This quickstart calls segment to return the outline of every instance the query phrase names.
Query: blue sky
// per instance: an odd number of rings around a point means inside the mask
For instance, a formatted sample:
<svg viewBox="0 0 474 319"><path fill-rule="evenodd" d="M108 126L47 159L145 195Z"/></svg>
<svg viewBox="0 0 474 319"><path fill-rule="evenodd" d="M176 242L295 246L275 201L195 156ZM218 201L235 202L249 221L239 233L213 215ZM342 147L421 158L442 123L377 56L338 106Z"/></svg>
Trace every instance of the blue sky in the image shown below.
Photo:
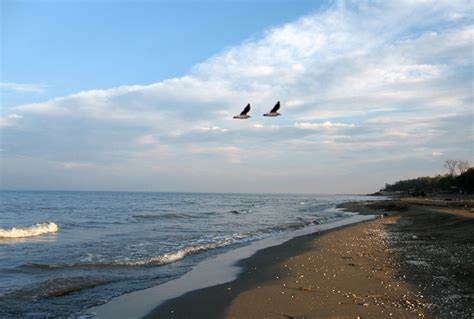
<svg viewBox="0 0 474 319"><path fill-rule="evenodd" d="M86 90L132 84L147 84L187 74L191 67L225 48L253 38L258 38L266 28L280 25L327 4L323 1L181 1L17 1L6 0L2 2L3 79L15 83L33 83L43 87L40 98L45 99ZM3 104L8 106L35 101L39 97L5 93Z"/></svg>
<svg viewBox="0 0 474 319"><path fill-rule="evenodd" d="M88 190L264 192L361 193L375 191L388 182L410 177L443 173L443 160L450 158L473 161L473 101L472 4L468 1L335 1L51 1L2 1L1 116L1 189L55 189ZM281 99L283 116L270 119L260 116ZM248 103L252 104L251 119L239 122L231 118Z"/></svg>

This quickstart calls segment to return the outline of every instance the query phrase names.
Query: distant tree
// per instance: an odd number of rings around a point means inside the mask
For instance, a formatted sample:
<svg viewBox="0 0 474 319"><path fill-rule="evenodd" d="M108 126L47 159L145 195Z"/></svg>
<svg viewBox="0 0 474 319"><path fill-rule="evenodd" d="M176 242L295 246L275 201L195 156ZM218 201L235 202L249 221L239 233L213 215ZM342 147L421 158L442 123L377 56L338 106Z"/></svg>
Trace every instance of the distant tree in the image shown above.
<svg viewBox="0 0 474 319"><path fill-rule="evenodd" d="M456 171L456 169L458 162L457 160L446 160L444 163L444 167L449 170L449 175L454 176Z"/></svg>
<svg viewBox="0 0 474 319"><path fill-rule="evenodd" d="M470 165L468 161L457 160L457 169L460 175L466 172L470 167Z"/></svg>
<svg viewBox="0 0 474 319"><path fill-rule="evenodd" d="M469 168L468 170L457 177L457 182L458 186L462 188L465 192L470 194L474 193L474 168Z"/></svg>
<svg viewBox="0 0 474 319"><path fill-rule="evenodd" d="M470 194L474 193L474 168L468 168L466 171L457 176L447 174L443 176L439 175L432 177L419 177L415 179L404 180L398 181L392 184L386 184L384 189L381 191L413 193L419 190L426 192L457 192L461 191Z"/></svg>

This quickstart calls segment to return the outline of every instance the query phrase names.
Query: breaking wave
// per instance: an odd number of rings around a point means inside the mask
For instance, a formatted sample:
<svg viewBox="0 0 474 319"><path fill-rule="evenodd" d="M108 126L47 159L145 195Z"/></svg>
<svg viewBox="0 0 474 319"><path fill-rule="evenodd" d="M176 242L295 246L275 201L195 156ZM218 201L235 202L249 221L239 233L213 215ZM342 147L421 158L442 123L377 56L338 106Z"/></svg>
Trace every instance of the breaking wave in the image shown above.
<svg viewBox="0 0 474 319"><path fill-rule="evenodd" d="M156 256L138 259L123 259L107 261L102 261L102 260L64 264L31 264L20 266L20 268L26 267L27 268L49 269L72 268L91 268L124 267L151 266L159 266L172 263L182 259L188 255L202 252L214 249L220 248L240 242L242 239L246 239L244 235L236 235L232 236L226 236L226 237L209 243L192 245L173 251Z"/></svg>
<svg viewBox="0 0 474 319"><path fill-rule="evenodd" d="M45 234L58 232L59 228L55 223L51 222L47 223L39 223L31 226L25 227L20 227L18 228L14 227L10 229L0 229L0 238L18 238L31 237Z"/></svg>
<svg viewBox="0 0 474 319"><path fill-rule="evenodd" d="M273 226L246 233L236 233L232 235L214 237L207 242L195 242L175 250L153 256L141 258L125 257L109 260L98 259L72 263L60 264L26 264L19 267L46 269L75 268L99 268L157 266L173 263L182 259L189 255L196 254L210 250L217 249L236 244L238 244L263 238L273 234L300 229L312 225L321 224L345 217L345 213L333 216L312 218L311 219L299 218L293 222L281 225Z"/></svg>
<svg viewBox="0 0 474 319"><path fill-rule="evenodd" d="M114 266L134 266L157 265L163 265L175 262L184 258L185 256L209 250L223 247L231 244L232 242L222 240L224 241L220 241L206 244L189 246L178 250L153 257L145 258L137 260L132 260L114 261L109 264Z"/></svg>

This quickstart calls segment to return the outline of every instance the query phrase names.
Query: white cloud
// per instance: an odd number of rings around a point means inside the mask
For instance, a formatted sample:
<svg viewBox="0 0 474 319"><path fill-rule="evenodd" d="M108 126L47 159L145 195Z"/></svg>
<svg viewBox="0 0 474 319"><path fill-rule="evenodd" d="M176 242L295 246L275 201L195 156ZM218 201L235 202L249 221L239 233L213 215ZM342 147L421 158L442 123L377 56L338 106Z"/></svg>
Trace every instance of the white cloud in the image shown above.
<svg viewBox="0 0 474 319"><path fill-rule="evenodd" d="M314 161L331 161L336 157L342 166L351 166L370 157L375 161L388 158L407 159L465 154L473 135L459 129L463 117L472 116L472 40L474 29L468 13L469 1L346 1L332 6L327 10L307 15L293 22L267 30L261 38L243 43L216 54L193 68L189 75L146 85L132 85L102 90L85 91L41 102L17 106L16 115L28 114L29 123L48 123L47 128L34 127L43 133L33 137L46 139L36 143L45 145L58 140L57 136L78 135L74 148L88 149L91 140L102 141L101 156L123 155L135 165L145 162L157 172L165 172L167 167L175 167L177 172L182 171L176 164L193 159L192 165L210 165L217 170L225 171L225 164L244 164L258 172L268 162L276 163L281 155L281 166L290 171L314 167ZM281 117L269 119L260 117L278 100L282 101ZM251 119L237 122L231 118L248 103L252 103ZM79 133L69 125L78 121L89 129ZM0 126L11 126L16 118L1 118ZM106 143L113 140L122 143Z"/></svg>
<svg viewBox="0 0 474 319"><path fill-rule="evenodd" d="M45 87L44 85L34 84L16 83L12 82L0 82L0 89L12 91L20 93L44 93L45 91Z"/></svg>
<svg viewBox="0 0 474 319"><path fill-rule="evenodd" d="M167 129L170 122L181 129L186 126L182 120L212 121L211 127L220 127L248 101L253 105L252 114L264 111L278 99L283 101L283 112L294 108L294 114L286 112L285 116L301 120L312 120L319 117L336 118L383 110L397 110L402 103L415 110L429 110L456 103L455 107L466 107L466 100L473 96L468 85L453 86L455 93L433 89L453 82L451 76L458 66L469 62L472 57L470 50L473 28L467 25L449 26L442 30L409 31L419 25L445 23L452 14L460 15L466 2L461 1L454 4L441 3L419 4L408 3L398 6L381 2L372 6L364 2L347 2L351 5L333 7L327 11L306 16L294 22L268 30L260 40L244 43L219 54L196 66L190 75L144 86L138 85L82 92L46 102L19 106L20 111L127 121L144 122Z"/></svg>
<svg viewBox="0 0 474 319"><path fill-rule="evenodd" d="M7 117L7 118L12 119L19 119L23 118L23 116L13 113L14 114L9 114Z"/></svg>
<svg viewBox="0 0 474 319"><path fill-rule="evenodd" d="M355 124L339 123L335 123L328 121L327 121L323 123L298 123L298 122L294 124L295 127L305 129L311 129L315 130L326 129L348 128L352 128L355 127Z"/></svg>
<svg viewBox="0 0 474 319"><path fill-rule="evenodd" d="M0 117L0 128L14 127L18 125L18 121L23 118L23 116L18 114L13 113L4 117Z"/></svg>
<svg viewBox="0 0 474 319"><path fill-rule="evenodd" d="M148 135L143 135L138 137L136 140L139 145L152 145L157 143L157 142L153 136L152 134L146 134Z"/></svg>
<svg viewBox="0 0 474 319"><path fill-rule="evenodd" d="M202 131L207 131L218 132L223 133L228 132L228 129L219 127L220 126L213 126L211 127L200 127L199 129Z"/></svg>
<svg viewBox="0 0 474 319"><path fill-rule="evenodd" d="M64 163L60 163L60 165L63 169L68 170L77 170L84 169L95 168L97 165L93 163L81 162L62 162Z"/></svg>

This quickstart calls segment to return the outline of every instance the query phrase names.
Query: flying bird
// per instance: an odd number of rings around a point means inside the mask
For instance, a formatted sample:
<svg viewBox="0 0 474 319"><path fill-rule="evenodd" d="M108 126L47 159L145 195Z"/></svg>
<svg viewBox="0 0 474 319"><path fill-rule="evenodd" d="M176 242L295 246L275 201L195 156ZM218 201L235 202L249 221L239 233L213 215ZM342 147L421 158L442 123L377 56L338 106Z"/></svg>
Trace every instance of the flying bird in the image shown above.
<svg viewBox="0 0 474 319"><path fill-rule="evenodd" d="M245 119L250 118L250 116L246 114L250 111L250 108L251 110L250 104L246 104L248 105L244 108L244 110L240 113L241 114L233 117L235 119Z"/></svg>
<svg viewBox="0 0 474 319"><path fill-rule="evenodd" d="M281 114L277 112L279 110L280 106L280 101L278 101L270 112L263 114L263 116L274 117L281 115Z"/></svg>

